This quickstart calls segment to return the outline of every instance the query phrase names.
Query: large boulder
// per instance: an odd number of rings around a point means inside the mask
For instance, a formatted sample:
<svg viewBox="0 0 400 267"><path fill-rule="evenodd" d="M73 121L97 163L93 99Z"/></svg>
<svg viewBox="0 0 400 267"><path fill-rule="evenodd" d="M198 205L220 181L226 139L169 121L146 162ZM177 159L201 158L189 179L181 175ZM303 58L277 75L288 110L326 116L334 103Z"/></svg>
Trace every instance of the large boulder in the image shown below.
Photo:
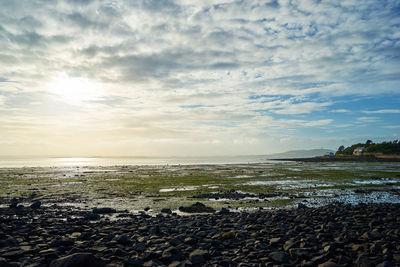
<svg viewBox="0 0 400 267"><path fill-rule="evenodd" d="M42 204L41 201L37 200L38 201L34 201L30 206L31 209L39 209L40 208Z"/></svg>
<svg viewBox="0 0 400 267"><path fill-rule="evenodd" d="M95 214L108 214L114 213L118 212L114 209L109 207L104 207L102 208L93 208L92 212Z"/></svg>
<svg viewBox="0 0 400 267"><path fill-rule="evenodd" d="M179 207L179 209L181 212L192 213L214 213L215 211L216 210L211 207L209 207L200 202L196 202L196 203L192 205L187 207L182 207L184 206Z"/></svg>
<svg viewBox="0 0 400 267"><path fill-rule="evenodd" d="M83 217L87 220L98 220L100 219L100 215L96 213L92 212L89 212Z"/></svg>

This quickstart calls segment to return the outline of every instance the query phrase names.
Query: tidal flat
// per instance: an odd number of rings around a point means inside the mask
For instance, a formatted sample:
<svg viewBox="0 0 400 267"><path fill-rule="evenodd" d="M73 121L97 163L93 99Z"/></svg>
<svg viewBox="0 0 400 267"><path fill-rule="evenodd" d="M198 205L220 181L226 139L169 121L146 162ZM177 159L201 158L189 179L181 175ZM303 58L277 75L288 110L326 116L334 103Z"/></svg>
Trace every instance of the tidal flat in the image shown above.
<svg viewBox="0 0 400 267"><path fill-rule="evenodd" d="M166 208L177 211L180 206L190 205L199 201L217 210L224 208L234 211L294 207L300 203L310 207L320 206L335 202L355 204L360 203L400 203L400 163L354 162L267 162L267 163L233 164L168 165L114 166L41 167L0 168L0 205L7 206L14 198L23 206L39 199L43 205L57 204L78 206L82 208L111 207L136 213L146 208L149 212L155 214Z"/></svg>
<svg viewBox="0 0 400 267"><path fill-rule="evenodd" d="M111 166L103 167L88 166L70 167L3 168L0 171L0 266L218 266L400 266L400 165L393 163L323 163L270 162L255 164L174 165Z"/></svg>

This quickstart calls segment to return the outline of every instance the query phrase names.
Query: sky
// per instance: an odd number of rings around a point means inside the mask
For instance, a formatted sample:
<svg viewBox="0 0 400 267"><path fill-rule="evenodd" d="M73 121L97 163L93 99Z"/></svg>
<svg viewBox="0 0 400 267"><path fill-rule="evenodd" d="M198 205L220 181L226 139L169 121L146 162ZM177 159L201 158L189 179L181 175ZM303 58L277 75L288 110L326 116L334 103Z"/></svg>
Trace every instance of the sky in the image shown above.
<svg viewBox="0 0 400 267"><path fill-rule="evenodd" d="M198 156L267 154L300 149L325 148L335 149L370 139L376 142L400 139L400 0L329 1L317 0L285 1L281 0L240 1L138 0L126 1L86 0L0 0L0 155L107 156Z"/></svg>

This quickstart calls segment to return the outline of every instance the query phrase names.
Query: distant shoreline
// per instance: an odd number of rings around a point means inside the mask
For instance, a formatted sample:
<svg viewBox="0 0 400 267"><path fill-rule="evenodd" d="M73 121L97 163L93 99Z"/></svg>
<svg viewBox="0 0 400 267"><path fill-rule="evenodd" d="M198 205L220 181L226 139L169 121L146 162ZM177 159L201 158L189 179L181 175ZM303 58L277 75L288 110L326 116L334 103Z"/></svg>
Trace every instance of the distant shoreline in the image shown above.
<svg viewBox="0 0 400 267"><path fill-rule="evenodd" d="M400 162L400 158L398 157L374 157L370 156L348 157L328 157L325 156L321 157L299 158L292 158L276 159L272 159L270 160L281 161L290 161L309 162Z"/></svg>

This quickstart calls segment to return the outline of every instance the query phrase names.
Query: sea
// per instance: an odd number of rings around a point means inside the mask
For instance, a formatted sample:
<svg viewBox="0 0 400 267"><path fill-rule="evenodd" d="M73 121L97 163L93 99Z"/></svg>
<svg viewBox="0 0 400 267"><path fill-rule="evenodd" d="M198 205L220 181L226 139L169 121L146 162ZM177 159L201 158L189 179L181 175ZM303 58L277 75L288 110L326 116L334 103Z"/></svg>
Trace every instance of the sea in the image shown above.
<svg viewBox="0 0 400 267"><path fill-rule="evenodd" d="M258 155L256 156L229 156L207 157L6 157L0 157L0 168L12 168L35 167L61 167L84 166L108 166L131 165L178 165L219 164L231 164L254 163L262 163L273 162L267 158L267 156Z"/></svg>

